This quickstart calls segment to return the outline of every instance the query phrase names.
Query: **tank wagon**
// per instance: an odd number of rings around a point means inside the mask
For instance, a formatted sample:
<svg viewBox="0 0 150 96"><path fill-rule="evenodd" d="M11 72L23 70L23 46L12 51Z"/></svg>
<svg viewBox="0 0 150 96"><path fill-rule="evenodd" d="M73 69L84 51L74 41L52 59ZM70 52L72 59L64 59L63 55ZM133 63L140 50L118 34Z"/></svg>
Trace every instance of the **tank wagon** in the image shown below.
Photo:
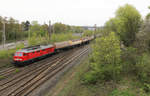
<svg viewBox="0 0 150 96"><path fill-rule="evenodd" d="M45 57L49 55L60 51L61 50L62 52L62 50L71 48L86 44L90 42L90 41L94 39L94 38L92 35L91 37L87 37L79 39L66 41L61 42L57 42L53 44L45 45L38 45L24 48L17 51L16 52L13 57L13 63L18 66L19 65L23 65L27 63L30 63L39 59Z"/></svg>

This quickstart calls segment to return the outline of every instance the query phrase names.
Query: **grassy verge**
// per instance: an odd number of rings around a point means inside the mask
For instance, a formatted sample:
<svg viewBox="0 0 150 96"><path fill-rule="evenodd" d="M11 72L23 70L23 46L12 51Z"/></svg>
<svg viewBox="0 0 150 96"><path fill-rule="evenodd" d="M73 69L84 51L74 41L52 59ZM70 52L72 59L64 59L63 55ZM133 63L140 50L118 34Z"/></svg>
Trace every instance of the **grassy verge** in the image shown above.
<svg viewBox="0 0 150 96"><path fill-rule="evenodd" d="M0 76L0 80L6 78L4 76Z"/></svg>
<svg viewBox="0 0 150 96"><path fill-rule="evenodd" d="M11 49L7 50L8 49L4 50L0 50L0 68L3 67L13 66L11 65L13 64L10 64L14 53L18 50L24 47L24 44L18 44L15 49Z"/></svg>

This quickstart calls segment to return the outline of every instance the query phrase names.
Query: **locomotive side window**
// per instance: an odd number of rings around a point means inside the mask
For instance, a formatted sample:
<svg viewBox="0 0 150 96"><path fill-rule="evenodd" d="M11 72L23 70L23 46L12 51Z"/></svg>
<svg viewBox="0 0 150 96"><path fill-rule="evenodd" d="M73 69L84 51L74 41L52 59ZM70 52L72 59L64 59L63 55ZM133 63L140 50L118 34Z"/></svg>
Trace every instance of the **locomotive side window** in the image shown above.
<svg viewBox="0 0 150 96"><path fill-rule="evenodd" d="M27 56L26 52L25 54L24 52L24 56Z"/></svg>
<svg viewBox="0 0 150 96"><path fill-rule="evenodd" d="M20 53L19 52L18 56L22 56L24 54Z"/></svg>
<svg viewBox="0 0 150 96"><path fill-rule="evenodd" d="M23 53L15 53L15 56L23 56Z"/></svg>

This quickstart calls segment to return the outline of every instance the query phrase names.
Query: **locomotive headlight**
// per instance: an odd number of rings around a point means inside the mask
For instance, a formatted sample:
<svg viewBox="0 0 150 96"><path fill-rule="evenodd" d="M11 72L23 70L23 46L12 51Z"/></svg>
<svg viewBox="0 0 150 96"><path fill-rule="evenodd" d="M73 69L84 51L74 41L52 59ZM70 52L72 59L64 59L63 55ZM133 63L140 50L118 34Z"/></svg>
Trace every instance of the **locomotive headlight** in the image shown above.
<svg viewBox="0 0 150 96"><path fill-rule="evenodd" d="M14 60L21 60L23 59L17 58Z"/></svg>

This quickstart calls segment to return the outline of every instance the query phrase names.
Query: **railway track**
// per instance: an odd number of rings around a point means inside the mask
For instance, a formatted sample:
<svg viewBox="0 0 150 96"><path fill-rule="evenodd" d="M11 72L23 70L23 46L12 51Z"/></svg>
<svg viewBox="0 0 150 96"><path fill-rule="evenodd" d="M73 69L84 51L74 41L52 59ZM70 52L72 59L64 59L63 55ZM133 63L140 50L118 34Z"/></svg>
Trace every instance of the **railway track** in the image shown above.
<svg viewBox="0 0 150 96"><path fill-rule="evenodd" d="M45 69L45 67L49 65L49 64L56 63L54 62L58 61L62 59L62 57L60 58L56 58L54 61L50 62L44 62L47 64L44 64L44 65L33 69L29 71L27 72L29 73L23 72L23 73L18 75L11 79L2 83L0 83L1 89L0 87L0 91L1 91L7 88L20 81L35 73L36 72L39 72ZM38 74L39 73L37 73L37 74Z"/></svg>
<svg viewBox="0 0 150 96"><path fill-rule="evenodd" d="M74 51L79 49L80 48L76 48L68 51L64 51L66 52L60 53L55 55L42 60L29 65L24 67L19 68L19 72L15 74L13 73L16 73L11 71L11 73L9 70L4 73L6 74L2 73L3 74L5 75L0 75L1 76L5 76L5 79L0 80L0 86L4 85L4 84L12 81L16 79L17 78L19 78L24 75L29 73L30 72L34 71L35 69L42 66L43 65L45 65L42 63L48 63L46 62L52 61L58 58L59 57L61 57L72 52L74 52ZM13 69L14 70L16 70L15 66ZM83 46L79 47L82 48L82 47ZM9 76L12 75L14 76Z"/></svg>
<svg viewBox="0 0 150 96"><path fill-rule="evenodd" d="M49 57L47 58L34 63L24 67L20 68L19 69L19 73L21 71L25 71L27 69L31 69L31 67L35 67L36 64L38 68L40 66L42 65L39 65L43 62L45 62L49 61L50 58L51 60L52 61L57 58L64 55L65 54L70 53L68 52L73 51L78 49L80 48L76 48L71 50L70 50L66 52L60 53L54 56ZM13 67L9 67L9 68L4 69L0 71L0 76L6 77L10 77L8 76L15 74L17 69L19 68ZM82 48L82 47L83 46L79 47Z"/></svg>
<svg viewBox="0 0 150 96"><path fill-rule="evenodd" d="M63 56L59 56L51 61L51 62L48 60L42 60L45 61L40 63L42 64L37 64L37 66L35 66L35 64L33 69L30 65L30 67L32 70L22 73L22 75L19 75L11 79L1 82L0 83L0 94L3 96L26 96L32 92L35 89L39 86L44 82L49 79L60 71L71 62L76 59L76 58L81 56L89 50L85 48L75 51L74 49L75 52L71 52L68 54L63 54Z"/></svg>
<svg viewBox="0 0 150 96"><path fill-rule="evenodd" d="M0 71L0 76L4 76L6 74L13 72L15 69L15 67L8 67L10 68L6 68Z"/></svg>
<svg viewBox="0 0 150 96"><path fill-rule="evenodd" d="M52 61L59 57L60 55L61 57L60 53L59 55L51 57L49 57L40 61L34 63L24 67L18 68L14 67L9 70L4 71L0 73L0 76L8 77L9 76L16 73L15 71L18 69L19 69L19 72L26 71L27 69L27 71L31 69L32 69L31 72L33 69L30 67L35 67L35 66L38 67L40 66L40 63L44 62L48 62L50 58L51 62ZM38 66L36 66L36 65L37 65Z"/></svg>
<svg viewBox="0 0 150 96"><path fill-rule="evenodd" d="M9 68L4 68L0 70L0 73L13 69L15 67L7 67Z"/></svg>

